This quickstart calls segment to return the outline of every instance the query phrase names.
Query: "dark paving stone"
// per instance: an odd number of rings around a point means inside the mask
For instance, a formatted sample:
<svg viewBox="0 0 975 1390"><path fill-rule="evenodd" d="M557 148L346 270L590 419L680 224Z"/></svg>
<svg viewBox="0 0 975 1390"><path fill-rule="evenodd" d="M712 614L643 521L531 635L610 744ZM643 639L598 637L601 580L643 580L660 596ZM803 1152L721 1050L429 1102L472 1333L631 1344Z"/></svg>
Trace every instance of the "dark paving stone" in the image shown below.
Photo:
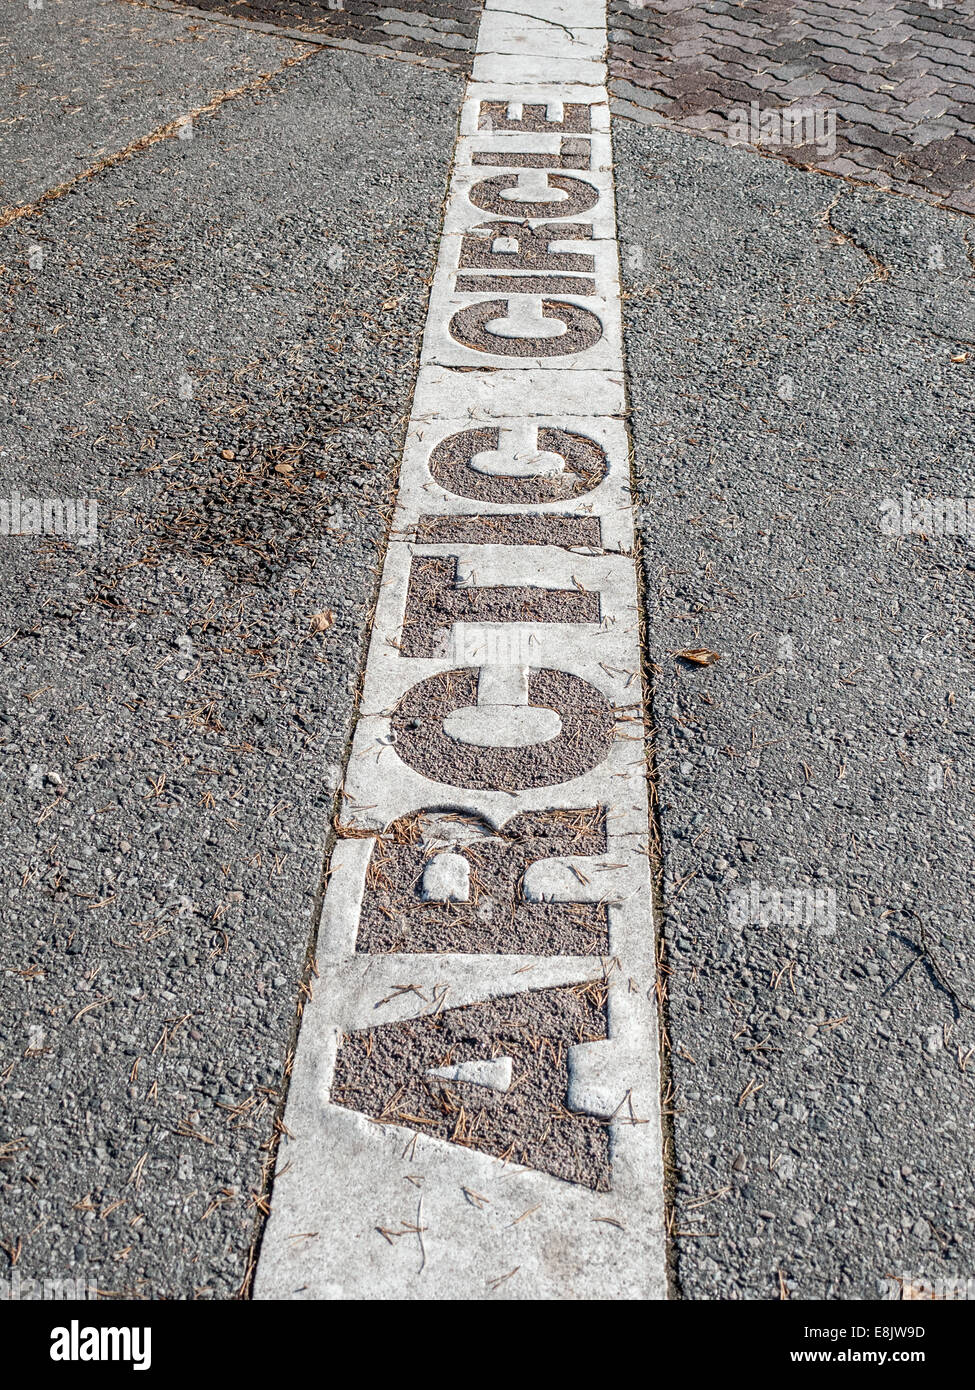
<svg viewBox="0 0 975 1390"><path fill-rule="evenodd" d="M895 188L930 199L949 189L975 192L975 168L960 162L951 137L923 145L913 143L912 134L927 123L950 117L963 124L958 137L975 136L975 104L966 83L975 71L975 17L955 4L937 12L925 4L886 6L865 14L857 3L807 6L791 0L747 0L732 5L709 0L674 11L665 0L652 0L636 10L625 0L610 0L610 60L625 57L627 68L610 68L636 85L660 90L666 76L675 100L662 113L675 127L696 128L698 116L758 100L763 110L794 106L834 110L841 130L848 120L846 150L859 150L862 165L887 171ZM763 146L763 152L796 163L827 163L831 156L807 148ZM770 85L754 91L742 72L772 77ZM803 79L827 78L820 92L802 92ZM691 56L673 52L692 37L701 50ZM891 41L892 25L906 26L911 36ZM938 171L937 188L932 185L931 170Z"/></svg>
<svg viewBox="0 0 975 1390"><path fill-rule="evenodd" d="M449 62L466 71L472 66L476 35L481 9L480 0L397 0L392 4L383 4L381 0L344 0L341 9L320 0L198 0L197 8L220 13L240 19L321 33L329 38L383 47Z"/></svg>

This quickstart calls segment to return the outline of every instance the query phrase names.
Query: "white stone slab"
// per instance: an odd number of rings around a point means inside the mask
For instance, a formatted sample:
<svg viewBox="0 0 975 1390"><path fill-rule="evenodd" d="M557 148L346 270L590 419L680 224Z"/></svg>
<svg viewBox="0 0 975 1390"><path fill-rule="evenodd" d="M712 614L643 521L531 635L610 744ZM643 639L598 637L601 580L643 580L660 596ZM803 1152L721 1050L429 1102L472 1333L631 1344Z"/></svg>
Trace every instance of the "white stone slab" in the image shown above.
<svg viewBox="0 0 975 1390"><path fill-rule="evenodd" d="M428 420L415 414L407 436L397 507L391 535L398 540L410 538L420 516L562 515L600 518L602 549L629 552L633 545L632 498L630 487L629 441L622 421L609 417L535 416L526 410L515 416ZM594 489L577 497L537 504L480 501L451 494L432 478L428 466L432 452L446 440L465 429L476 427L488 418L499 430L497 457L499 472L514 465L505 462L537 448L539 429L560 429L593 441L604 451L608 470L604 480ZM468 384L473 374L460 374Z"/></svg>
<svg viewBox="0 0 975 1390"><path fill-rule="evenodd" d="M592 132L608 134L611 128L609 104L604 86L575 84L561 82L535 83L520 86L508 79L500 81L473 81L469 83L461 113L460 130L461 136L476 135L479 129L478 119L481 102L508 102L512 108L543 104L547 106L547 119L561 122L566 104L580 104L590 107L590 127Z"/></svg>
<svg viewBox="0 0 975 1390"><path fill-rule="evenodd" d="M592 281L598 289L615 293L618 277L618 254L616 241L585 234L593 229L585 219L551 223L536 219L536 224L551 228L527 243L520 221L483 216L469 228L444 234L440 241L439 262L441 273L449 276L450 287L464 300L473 292L465 287L503 278L504 286L487 290L484 294L495 297L522 292L519 285L529 279L542 281L545 296L555 299L570 297L586 299L584 282ZM512 264L519 257L519 247L538 250L539 254L575 256L586 259L570 261L564 269ZM477 252L482 252L487 265L470 265L461 262ZM562 286L563 282L578 287L568 296ZM513 235L503 231L511 226Z"/></svg>
<svg viewBox="0 0 975 1390"><path fill-rule="evenodd" d="M415 682L454 668L454 656L405 659L399 653L410 571L415 557L451 553L474 577L481 588L527 584L545 588L585 591L598 596L601 622L571 624L543 622L504 623L505 628L531 636L532 667L551 666L587 680L609 699L621 705L639 704L643 696L639 676L639 652L634 640L639 621L635 566L631 557L614 555L584 555L550 546L490 546L453 543L441 545L410 544L394 541L389 545L376 609L360 706L361 717L388 712Z"/></svg>
<svg viewBox="0 0 975 1390"><path fill-rule="evenodd" d="M402 762L388 743L389 721L378 715L362 718L357 728L355 749L350 764L342 816L349 825L363 831L378 831L402 816L434 807L480 817L498 826L520 812L571 809L606 804L621 825L628 825L635 853L647 857L646 809L639 799L645 792L646 765L641 743L637 741L638 727L632 724L621 726L607 757L592 770L556 785L515 791L475 790L428 778ZM645 822L642 830L635 825L642 813ZM610 790L623 800L607 800Z"/></svg>
<svg viewBox="0 0 975 1390"><path fill-rule="evenodd" d="M494 170L525 167L551 168L553 172L577 173L580 177L612 174L612 151L609 133L597 131L583 134L552 132L515 132L479 129L459 137L455 151L454 168L462 170L473 168L486 177ZM539 163L531 165L524 163L528 158Z"/></svg>
<svg viewBox="0 0 975 1390"><path fill-rule="evenodd" d="M552 24L562 24L572 27L590 28L594 26L604 29L604 6L597 0L484 0L484 13L493 15L496 11L545 19Z"/></svg>
<svg viewBox="0 0 975 1390"><path fill-rule="evenodd" d="M623 417L626 404L622 365L603 370L576 370L570 373L507 369L478 372L421 363L414 394L412 422L465 422L474 424L518 417L548 419L561 423L569 419Z"/></svg>
<svg viewBox="0 0 975 1390"><path fill-rule="evenodd" d="M606 77L605 62L575 58L561 57L550 58L532 55L487 54L475 55L472 74L474 81L481 83L497 82L512 85L525 85L535 82L604 86Z"/></svg>
<svg viewBox="0 0 975 1390"><path fill-rule="evenodd" d="M341 1300L640 1300L666 1297L655 997L656 977L636 570L633 541L608 103L604 85L605 9L593 0L486 0L473 80L468 89L403 464L393 537L387 550L318 938L319 978L304 1015L255 1289L256 1297ZM527 1169L425 1132L410 1113L393 1125L343 1107L331 1093L336 1060L348 1033L411 1020L428 1032L441 1011L511 996L531 1008L531 991L603 981L607 1038L568 1047L567 1106L608 1124L608 1192ZM358 924L373 854L381 874L387 828L407 815L422 866L414 886L418 910L448 912L472 897L476 844L525 812L603 808L606 852L528 861L520 890L526 903L604 903L609 937L606 957L443 953L377 954L358 951ZM460 668L474 703L445 712L442 731L462 746L504 749L553 738L562 727L557 709L530 705L532 669L549 668L587 682L609 706L612 737L552 786L478 789L434 778L473 775L462 760L409 763L411 726L400 725L402 758L390 715L417 682ZM483 221L561 221L591 226L593 235L555 247L594 255L593 291L459 290L460 235ZM433 562L460 591L515 586L598 595L598 611L582 622L478 622L476 603L465 620L433 627L422 658L402 655L410 566ZM537 436L540 428L581 435L604 450L609 472L590 492L561 501L512 504L461 497L447 488L471 483L452 461L434 480L430 452L452 435L477 427L498 428L497 447L458 455L474 473L523 478L564 469L563 455ZM570 354L519 356L463 344L448 328L455 313L501 298L511 331L547 334L541 300L561 301L599 317L599 339ZM555 544L424 543L414 531L421 517L530 516L561 539ZM495 1104L513 1087L511 1057L454 1058L425 1070L427 1082L495 1088ZM560 123L570 102L589 106L591 132L500 129L509 121ZM601 550L571 547L557 517L597 517ZM512 164L518 153L573 156L582 148L588 168L558 171ZM505 104L489 131L477 128L483 101ZM477 151L494 151L507 163L477 166ZM586 210L556 209L563 193Z"/></svg>
<svg viewBox="0 0 975 1390"><path fill-rule="evenodd" d="M482 1000L601 978L610 963L588 956L553 956L542 959L524 954L496 955L466 954L434 955L378 955L361 954L339 961L319 957L320 980L315 998L327 998L328 1028L332 1037L325 1050L333 1054L340 1033L437 1014L445 1008L462 1007Z"/></svg>
<svg viewBox="0 0 975 1390"><path fill-rule="evenodd" d="M334 988L330 975L305 1013L273 1193L273 1208L256 1277L255 1297L325 1300L641 1300L665 1298L663 1209L659 1198L661 1137L653 1097L653 1069L634 1072L633 1040L653 1037L653 955L651 941L609 976L609 1009L621 1046L603 1043L627 1063L617 1076L652 1097L627 1097L611 1122L612 1185L608 1192L598 1192L391 1124L380 1124L328 1101L340 1027L371 1026L377 989ZM464 984L452 1000L497 997L504 970L518 992L525 986L520 962L462 958L409 961L409 969L432 999L455 961ZM594 961L557 959L538 964L531 986L600 977ZM605 1105L614 1072L587 1056L588 1074L598 1080L579 1099ZM358 972L381 966L380 990L403 978L404 957L355 962ZM482 993L470 997L470 968L482 972ZM400 1018L403 998L417 999L401 993L392 1004Z"/></svg>
<svg viewBox="0 0 975 1390"><path fill-rule="evenodd" d="M525 221L531 225L560 220L588 223L592 229L592 239L615 241L615 199L611 178L598 172L476 168L468 166L456 169L452 184L454 195L449 202L444 224L444 234L463 232L491 219ZM490 202L490 208L484 208L472 199ZM586 210L573 212L582 202Z"/></svg>
<svg viewBox="0 0 975 1390"><path fill-rule="evenodd" d="M605 294L577 295L559 292L549 295L490 292L458 294L443 277L434 280L423 344L423 355L426 362L461 367L572 371L598 369L611 370L619 364L621 351L620 299L609 285ZM496 314L481 309L484 349L473 347L456 336L461 330L460 314L471 312L476 315L481 305L502 305ZM552 349L543 355L502 350L497 345L499 336L513 343L552 342ZM581 311L581 332L591 336L591 346L574 335L574 310Z"/></svg>
<svg viewBox="0 0 975 1390"><path fill-rule="evenodd" d="M569 25L546 18L526 16L519 18L508 12L485 10L482 16L478 36L478 55L510 55L539 57L546 62L568 58L602 63L605 59L606 29Z"/></svg>
<svg viewBox="0 0 975 1390"><path fill-rule="evenodd" d="M554 299L577 298L584 303L590 283L603 296L618 296L619 259L616 240L597 236L588 218L556 220L534 219L526 230L523 220L482 214L469 227L445 232L439 245L438 270L454 294L464 301L483 283L494 287L485 289L485 296L502 297L507 293L524 293L527 280L539 285L526 292ZM554 265L536 264L542 256L574 258ZM487 264L470 264L474 258Z"/></svg>
<svg viewBox="0 0 975 1390"><path fill-rule="evenodd" d="M658 1136L655 1125L623 1127L613 1138L614 1188L602 1194L468 1150L404 1130L313 1099L328 1086L310 1071L311 1044L307 1045L293 1082L282 1159L288 1166L275 1180L273 1214L263 1243L254 1290L254 1298L320 1301L640 1301L665 1298L664 1236L658 1191ZM379 1228L403 1234L385 1237Z"/></svg>
<svg viewBox="0 0 975 1390"><path fill-rule="evenodd" d="M484 0L484 14L493 14L498 11L548 20L552 24L562 24L572 27L590 28L594 26L604 29L604 6L597 0Z"/></svg>

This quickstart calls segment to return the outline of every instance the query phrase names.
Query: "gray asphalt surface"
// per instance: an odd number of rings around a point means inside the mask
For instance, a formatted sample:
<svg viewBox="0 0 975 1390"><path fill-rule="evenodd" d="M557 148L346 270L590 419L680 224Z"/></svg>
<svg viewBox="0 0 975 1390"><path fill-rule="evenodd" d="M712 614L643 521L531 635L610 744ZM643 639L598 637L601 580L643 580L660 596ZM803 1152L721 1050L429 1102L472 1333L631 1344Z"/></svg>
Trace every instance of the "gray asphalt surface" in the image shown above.
<svg viewBox="0 0 975 1390"><path fill-rule="evenodd" d="M971 495L973 439L973 238L971 221L674 133L651 132L620 119L614 127L628 370L646 573L649 658L658 667L653 716L658 731L669 966L669 1018L677 1284L686 1299L761 1299L792 1298L873 1299L890 1293L888 1275L967 1280L975 1264L972 1111L975 990L971 811L973 549L965 536L888 538L880 528L883 498ZM761 890L835 890L836 924L736 923L732 893L757 881ZM721 654L720 663L695 666L672 653L701 647Z"/></svg>
<svg viewBox="0 0 975 1390"><path fill-rule="evenodd" d="M0 537L4 591L12 597L2 622L4 799L12 822L2 852L4 936L0 1038L5 1116L2 1235L23 1279L85 1278L106 1292L231 1298L243 1283L308 946L410 395L462 86L458 77L321 50L253 95L231 101L196 125L193 140L166 140L100 175L2 232L11 325L0 494L96 498L100 514L97 545ZM44 248L41 267L30 269L31 246ZM181 33L181 19L152 20Z"/></svg>
<svg viewBox="0 0 975 1390"><path fill-rule="evenodd" d="M238 28L196 21L113 0L46 0L34 10L25 2L5 7L3 32L0 36L0 90L3 94L4 118L0 130L0 206L29 202L57 184L70 179L157 128L279 67L304 47Z"/></svg>
<svg viewBox="0 0 975 1390"><path fill-rule="evenodd" d="M245 1282L342 768L416 363L463 82L457 75L300 45L108 0L51 0L13 17L0 78L7 95L2 203L30 200L158 127L266 74L264 84L86 181L0 231L8 319L0 416L0 493L95 499L98 544L0 537L0 574L9 602L0 621L0 771L10 826L0 851L4 933L0 965L0 1242L24 1279L86 1278L106 1293L231 1298ZM971 786L973 548L965 537L883 534L884 499L971 493L975 241L972 220L620 118L614 125L628 371L647 595L668 955L668 1165L675 1204L674 1291L686 1299L870 1299L889 1294L892 1280L970 1279L974 1260L971 1109L975 1078ZM835 921L741 922L735 893L833 891ZM674 656L698 648L721 655L704 666Z"/></svg>

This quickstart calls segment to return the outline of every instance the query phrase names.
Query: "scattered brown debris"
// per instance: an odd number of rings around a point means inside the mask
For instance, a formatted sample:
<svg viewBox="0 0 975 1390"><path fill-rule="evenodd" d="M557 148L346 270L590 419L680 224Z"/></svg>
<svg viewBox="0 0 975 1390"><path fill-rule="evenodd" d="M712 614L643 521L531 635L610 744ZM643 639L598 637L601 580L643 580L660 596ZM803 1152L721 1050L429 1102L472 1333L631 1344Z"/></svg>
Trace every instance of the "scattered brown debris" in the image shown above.
<svg viewBox="0 0 975 1390"><path fill-rule="evenodd" d="M309 621L309 629L312 635L318 635L326 631L334 625L335 617L333 610L324 610L324 611L313 614Z"/></svg>
<svg viewBox="0 0 975 1390"><path fill-rule="evenodd" d="M706 648L690 648L667 653L678 659L694 665L708 666L715 664L722 659L720 654Z"/></svg>

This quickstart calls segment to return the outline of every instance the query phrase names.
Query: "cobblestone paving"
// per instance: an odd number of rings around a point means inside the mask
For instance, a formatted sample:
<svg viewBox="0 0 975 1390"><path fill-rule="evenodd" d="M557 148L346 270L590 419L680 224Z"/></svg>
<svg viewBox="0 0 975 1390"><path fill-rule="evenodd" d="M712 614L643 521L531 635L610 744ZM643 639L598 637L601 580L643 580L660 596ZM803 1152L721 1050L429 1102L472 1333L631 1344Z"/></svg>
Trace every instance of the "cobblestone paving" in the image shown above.
<svg viewBox="0 0 975 1390"><path fill-rule="evenodd" d="M194 0L195 8L220 13L243 20L326 34L330 40L379 47L417 55L469 71L473 60L475 40L481 8L480 0L397 0L396 5L384 5L374 0L334 0L331 4L323 0Z"/></svg>
<svg viewBox="0 0 975 1390"><path fill-rule="evenodd" d="M746 0L689 4L684 0L610 0L610 89L616 113L649 124L666 125L759 146L763 152L798 164L898 191L975 214L975 0L903 3L878 0L816 0L800 5L787 0ZM775 132L775 116L760 125L763 113L789 109L822 112L815 139L811 119L789 143ZM744 139L731 122L748 118Z"/></svg>

